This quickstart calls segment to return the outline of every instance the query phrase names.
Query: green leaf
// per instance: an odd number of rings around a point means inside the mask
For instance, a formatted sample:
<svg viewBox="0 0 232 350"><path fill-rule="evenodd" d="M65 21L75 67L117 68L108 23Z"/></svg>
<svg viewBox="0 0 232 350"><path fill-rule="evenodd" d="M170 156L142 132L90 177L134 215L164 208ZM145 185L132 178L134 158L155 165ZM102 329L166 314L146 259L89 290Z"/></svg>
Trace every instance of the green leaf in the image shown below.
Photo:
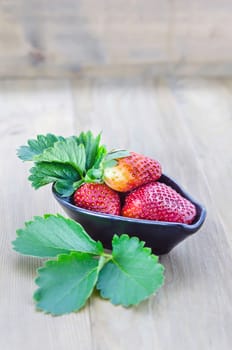
<svg viewBox="0 0 232 350"><path fill-rule="evenodd" d="M91 168L93 169L89 169L86 174L85 178L85 182L95 182L96 179L97 181L98 182L104 182L101 180L102 176L102 170L100 169Z"/></svg>
<svg viewBox="0 0 232 350"><path fill-rule="evenodd" d="M30 170L31 174L29 178L34 188L37 189L50 183L55 183L54 187L59 194L64 197L70 196L83 182L103 182L103 161L107 152L105 146L100 146L100 134L96 137L89 131L85 133L83 132L78 136L73 136L66 138L49 134L45 135L38 135L36 140L28 140L28 146L22 146L18 152L19 157L24 160L34 160L35 164L33 168Z"/></svg>
<svg viewBox="0 0 232 350"><path fill-rule="evenodd" d="M38 276L35 283L40 287L34 294L34 298L37 304L37 308L54 315L66 314L78 310L83 307L90 296L96 283L98 275L99 269L98 267L99 261L88 254L74 252L68 255L60 255L56 261L50 261L46 262L44 267L38 269Z"/></svg>
<svg viewBox="0 0 232 350"><path fill-rule="evenodd" d="M58 214L54 215L47 214L43 217L35 217L33 221L25 223L25 228L17 230L18 237L16 239L13 243L14 249L22 254L40 257L54 257L62 253L68 253L72 251L86 252L95 255L101 255L103 252L102 244L93 240L85 231L82 226L73 220L65 218Z"/></svg>
<svg viewBox="0 0 232 350"><path fill-rule="evenodd" d="M106 161L104 163L104 168L109 168L113 167L117 165L117 161L113 159L112 160Z"/></svg>
<svg viewBox="0 0 232 350"><path fill-rule="evenodd" d="M130 152L126 150L115 150L110 152L106 155L105 160L107 162L113 160L118 160L116 159L124 158L130 156Z"/></svg>
<svg viewBox="0 0 232 350"><path fill-rule="evenodd" d="M85 182L82 178L81 180L75 182L73 185L74 190L76 190Z"/></svg>
<svg viewBox="0 0 232 350"><path fill-rule="evenodd" d="M126 235L119 236L115 235L112 244L113 247L112 258L103 268L100 272L97 287L100 291L102 297L105 298L110 299L113 304L121 304L124 306L128 306L137 304L155 292L162 286L164 278L163 273L164 269L162 265L158 263L158 257L151 254L151 250L148 248L144 248L144 242L139 241L137 237L130 238Z"/></svg>
<svg viewBox="0 0 232 350"><path fill-rule="evenodd" d="M86 156L85 152L85 148L83 144L78 144L76 137L71 137L62 141L56 142L53 147L46 149L43 153L39 155L34 158L36 162L54 162L63 164L67 165L67 164L71 165L75 169L76 169L80 176L83 176L85 169Z"/></svg>
<svg viewBox="0 0 232 350"><path fill-rule="evenodd" d="M34 167L30 169L31 174L28 179L32 182L32 186L36 189L41 187L50 183L56 182L55 188L58 193L63 196L70 196L74 192L73 183L80 180L80 176L76 169L74 169L71 165L67 164L64 167L63 164L52 162L54 163L43 162L39 163L36 163Z"/></svg>
<svg viewBox="0 0 232 350"><path fill-rule="evenodd" d="M86 156L86 163L85 165L86 169L89 169L93 167L95 162L96 157L98 152L101 136L100 134L95 138L91 132L89 131L85 133L83 132L81 133L78 138L79 142L83 144L85 148Z"/></svg>
<svg viewBox="0 0 232 350"><path fill-rule="evenodd" d="M28 146L22 146L17 150L17 154L20 159L26 161L30 161L34 159L34 156L41 154L46 149L53 146L55 142L60 141L65 139L61 136L57 136L52 134L48 134L46 135L39 135L38 134L37 139L34 139L28 140Z"/></svg>
<svg viewBox="0 0 232 350"><path fill-rule="evenodd" d="M73 181L61 180L58 181L54 183L54 187L57 193L62 197L68 197L72 195L75 190ZM81 179L80 181L82 181Z"/></svg>
<svg viewBox="0 0 232 350"><path fill-rule="evenodd" d="M100 146L97 151L94 163L93 168L98 169L100 166L101 168L101 163L103 162L105 157L107 153L107 151L105 147L106 146Z"/></svg>

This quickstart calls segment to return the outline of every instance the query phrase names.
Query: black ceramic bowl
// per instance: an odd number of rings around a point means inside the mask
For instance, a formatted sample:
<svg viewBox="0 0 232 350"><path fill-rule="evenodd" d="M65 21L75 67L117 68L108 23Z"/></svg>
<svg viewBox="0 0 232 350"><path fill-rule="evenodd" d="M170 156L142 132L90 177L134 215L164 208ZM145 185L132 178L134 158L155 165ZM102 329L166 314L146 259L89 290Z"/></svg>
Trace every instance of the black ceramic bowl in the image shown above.
<svg viewBox="0 0 232 350"><path fill-rule="evenodd" d="M159 255L166 254L179 243L200 229L206 217L206 210L198 203L194 200L176 183L166 175L162 175L159 181L168 185L174 189L184 197L191 201L196 206L197 214L193 224L187 224L157 221L134 219L95 212L77 207L72 203L72 197L62 197L58 195L53 186L52 190L55 197L68 215L83 226L90 236L95 240L100 240L106 249L111 249L111 244L112 238L115 233L119 235L125 233L131 236L136 236L141 240L145 241L146 245L151 248L154 254Z"/></svg>

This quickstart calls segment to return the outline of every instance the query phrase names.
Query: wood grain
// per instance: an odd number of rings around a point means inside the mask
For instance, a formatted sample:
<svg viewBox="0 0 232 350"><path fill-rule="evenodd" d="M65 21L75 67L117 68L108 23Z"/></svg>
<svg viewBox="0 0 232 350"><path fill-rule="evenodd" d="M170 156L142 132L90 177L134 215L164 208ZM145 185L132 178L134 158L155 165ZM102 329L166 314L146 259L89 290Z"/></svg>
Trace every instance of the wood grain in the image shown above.
<svg viewBox="0 0 232 350"><path fill-rule="evenodd" d="M67 0L47 2L35 0L8 0L0 2L0 21L1 25L0 38L0 77L22 77L43 76L47 77L78 76L87 76L98 75L101 71L105 73L121 69L127 74L132 71L156 75L164 74L219 75L231 75L232 69L231 61L232 57L231 34L230 25L232 18L231 4L230 0L200 1L167 0L121 1Z"/></svg>
<svg viewBox="0 0 232 350"><path fill-rule="evenodd" d="M86 128L103 129L106 140L112 147L120 141L120 145L160 159L165 172L173 177L208 208L208 220L200 232L182 244L167 256L160 258L166 268L166 284L157 296L129 311L114 307L97 298L92 299L91 306L92 317L97 320L93 325L93 332L97 349L112 347L126 349L136 346L148 349L194 349L198 348L207 349L229 349L231 340L230 331L232 324L230 297L232 288L231 277L231 268L232 256L228 238L231 234L220 214L224 209L226 218L230 217L227 203L219 210L226 192L231 187L229 177L224 178L223 190L218 182L211 183L208 179L213 177L210 173L218 174L213 162L208 161L203 166L199 138L211 141L211 129L204 128L201 133L198 133L203 124L207 124L207 118L219 119L222 113L220 106L217 110L213 107L221 100L221 106L225 104L229 106L230 100L227 94L216 96L217 86L206 81L199 80L194 90L194 80L186 81L181 92L187 94L190 87L197 100L200 112L192 120L193 126L188 124L187 111L192 116L192 104L187 102L183 112L182 100L177 98L179 82L160 80L123 80L118 78L114 80L101 79L75 84L76 110L78 125L86 125ZM199 93L202 88L210 97L211 103L206 103L204 94ZM231 159L231 140L224 150ZM210 146L205 150L205 158L212 157ZM116 346L112 340L117 338L119 333L121 335ZM218 203L213 200L215 195L220 196ZM221 92L221 83L219 82L217 91ZM228 137L225 129L222 137ZM221 167L226 165L223 157ZM221 120L227 119L225 113ZM115 317L120 321L115 323Z"/></svg>
<svg viewBox="0 0 232 350"><path fill-rule="evenodd" d="M73 131L73 111L68 82L38 81L2 81L0 89L0 108L2 112L0 119L1 151L1 170L0 174L1 182L1 231L0 244L1 248L0 295L0 347L7 350L26 349L55 349L63 350L68 343L69 349L77 349L77 344L81 344L81 349L91 349L92 344L89 309L85 309L76 315L64 316L59 318L49 317L40 312L36 312L32 297L35 290L34 278L36 274L36 268L42 264L40 260L27 257L21 257L11 249L11 242L15 237L15 229L23 227L25 220L30 220L35 215L41 215L45 213L61 212L51 195L50 187L35 193L27 181L28 171L28 166L17 159L15 153L17 148L27 140L39 133L45 133L49 131L60 134L70 135Z"/></svg>
<svg viewBox="0 0 232 350"><path fill-rule="evenodd" d="M191 83L183 79L173 85L172 90L178 107L178 111L185 123L189 133L193 139L193 143L198 156L199 166L205 173L205 179L210 192L212 200L215 204L219 215L228 235L228 239L232 244L232 237L230 234L232 227L231 216L229 211L224 208L232 208L232 199L230 191L228 191L228 185L232 176L232 145L231 138L232 130L231 107L231 98L232 88L231 81L223 80L212 80L208 81L197 79L191 80ZM196 119L200 119L202 123L196 123ZM211 171L206 170L211 168Z"/></svg>
<svg viewBox="0 0 232 350"><path fill-rule="evenodd" d="M230 194L231 186L231 98L232 80L178 79L127 78L118 76L113 78L95 78L72 81L32 80L2 81L0 87L0 102L1 168L1 195L0 208L2 215L0 224L1 232L0 240L1 248L0 297L0 347L7 350L28 349L64 350L64 348L94 350L113 349L128 350L138 348L152 350L180 349L230 350L231 344L232 313L231 300L232 287L231 202ZM32 297L35 286L33 280L37 268L41 264L40 260L19 256L11 250L11 241L15 236L15 230L34 215L60 211L51 196L49 187L35 192L27 181L28 167L15 157L15 148L38 133L53 132L66 135L88 129L102 132L103 140L110 147L125 147L159 159L163 165L164 172L176 179L185 189L206 206L208 213L207 220L200 231L179 245L168 255L160 257L165 267L166 282L158 294L136 307L128 309L113 306L107 301L100 299L96 292L82 312L60 317L51 317L35 310Z"/></svg>

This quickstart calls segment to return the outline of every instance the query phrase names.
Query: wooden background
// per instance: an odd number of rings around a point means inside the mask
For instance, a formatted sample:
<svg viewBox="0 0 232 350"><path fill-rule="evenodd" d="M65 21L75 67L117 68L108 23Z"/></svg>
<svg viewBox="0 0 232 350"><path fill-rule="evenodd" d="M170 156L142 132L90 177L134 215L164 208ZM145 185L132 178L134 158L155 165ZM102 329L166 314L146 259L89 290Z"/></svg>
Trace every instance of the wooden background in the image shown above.
<svg viewBox="0 0 232 350"><path fill-rule="evenodd" d="M116 0L0 0L0 214L0 349L9 350L79 350L144 350L232 350L232 219L231 215L232 201L231 193L232 163L232 79L224 79L232 76L232 2L228 0ZM49 187L34 191L27 180L29 166L16 159L16 148L37 134L51 132L64 135L69 135L90 129L96 133L103 130L103 141L110 147L122 147L159 159L165 172L172 177L208 209L207 221L200 231L182 243L169 254L160 258L165 267L165 285L155 296L133 308L116 307L94 295L81 312L60 317L51 317L35 310L32 295L36 287L33 280L42 262L38 259L23 257L12 251L11 242L15 237L15 230L36 215L63 212L52 197Z"/></svg>
<svg viewBox="0 0 232 350"><path fill-rule="evenodd" d="M130 350L134 349L161 350L177 349L182 350L230 350L232 342L232 222L231 211L232 145L231 140L232 116L232 80L181 79L99 78L84 80L4 80L0 86L0 157L1 167L0 176L1 190L0 211L1 215L0 228L0 348L6 350L67 350ZM169 254L161 257L161 261L165 266L165 285L155 296L133 308L116 307L94 295L81 312L59 317L51 317L35 310L32 295L36 287L33 280L36 274L36 268L42 264L41 260L20 256L11 249L11 242L15 237L15 229L23 227L25 220L29 220L35 215L62 212L53 198L49 187L34 191L27 180L28 166L16 158L15 149L37 134L50 132L68 135L88 129L98 132L102 129L104 142L110 147L125 147L159 159L165 172L174 178L190 193L207 208L208 214L206 222L200 231L183 242Z"/></svg>
<svg viewBox="0 0 232 350"><path fill-rule="evenodd" d="M214 76L218 75L227 76L232 74L232 2L228 0L127 0L54 0L50 1L38 0L0 0L0 77L32 77L95 76L101 73L117 74L119 70L125 74L130 74L136 71L142 76L153 75L193 75Z"/></svg>

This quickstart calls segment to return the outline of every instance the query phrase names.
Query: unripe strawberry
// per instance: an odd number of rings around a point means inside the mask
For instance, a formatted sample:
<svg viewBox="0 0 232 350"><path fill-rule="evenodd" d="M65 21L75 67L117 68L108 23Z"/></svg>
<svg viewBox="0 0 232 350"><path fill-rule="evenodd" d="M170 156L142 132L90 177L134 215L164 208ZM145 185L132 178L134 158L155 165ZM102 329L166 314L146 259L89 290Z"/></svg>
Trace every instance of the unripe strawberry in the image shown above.
<svg viewBox="0 0 232 350"><path fill-rule="evenodd" d="M162 173L161 166L158 161L142 155L138 154L134 152L130 152L129 156L123 157L124 158L115 159L116 163L113 163L113 166L105 167L104 172L103 179L106 184L113 189L120 192L127 192L132 190L140 186L149 182L154 181L159 179Z"/></svg>

